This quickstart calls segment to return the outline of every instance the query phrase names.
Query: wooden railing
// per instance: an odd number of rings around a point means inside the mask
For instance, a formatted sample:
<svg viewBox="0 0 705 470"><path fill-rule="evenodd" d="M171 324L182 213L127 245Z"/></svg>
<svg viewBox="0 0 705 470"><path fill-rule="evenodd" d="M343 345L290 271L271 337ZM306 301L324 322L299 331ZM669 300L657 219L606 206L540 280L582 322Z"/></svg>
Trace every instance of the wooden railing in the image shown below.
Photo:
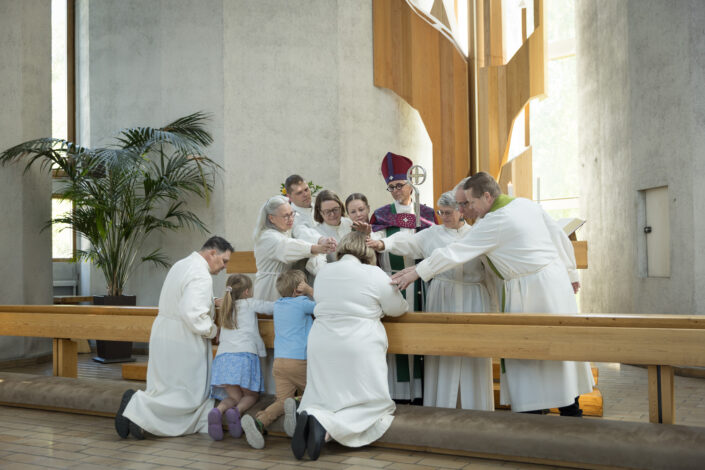
<svg viewBox="0 0 705 470"><path fill-rule="evenodd" d="M542 314L485 314L409 313L401 317L384 319L391 353L553 360L595 361L647 365L649 370L649 415L652 422L671 423L675 421L674 385L673 366L705 366L705 318L699 316L614 314L566 315ZM148 341L152 324L158 309L147 307L76 306L51 305L26 305L22 306L0 306L0 335L15 336L48 337L54 339L54 375L75 377L77 356L74 339L92 339L134 341ZM260 332L268 348L273 346L273 321L263 317L260 321Z"/></svg>

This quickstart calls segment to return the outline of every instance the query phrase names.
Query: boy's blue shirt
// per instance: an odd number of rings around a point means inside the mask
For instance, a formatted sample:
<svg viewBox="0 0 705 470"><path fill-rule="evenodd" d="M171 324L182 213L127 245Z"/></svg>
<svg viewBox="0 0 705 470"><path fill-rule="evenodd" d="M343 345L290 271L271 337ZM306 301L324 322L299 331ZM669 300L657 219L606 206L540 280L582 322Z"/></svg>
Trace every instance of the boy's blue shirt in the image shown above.
<svg viewBox="0 0 705 470"><path fill-rule="evenodd" d="M274 357L303 360L307 359L307 338L313 322L312 314L316 303L305 296L297 297L283 297L275 302L273 315L275 336L274 345Z"/></svg>

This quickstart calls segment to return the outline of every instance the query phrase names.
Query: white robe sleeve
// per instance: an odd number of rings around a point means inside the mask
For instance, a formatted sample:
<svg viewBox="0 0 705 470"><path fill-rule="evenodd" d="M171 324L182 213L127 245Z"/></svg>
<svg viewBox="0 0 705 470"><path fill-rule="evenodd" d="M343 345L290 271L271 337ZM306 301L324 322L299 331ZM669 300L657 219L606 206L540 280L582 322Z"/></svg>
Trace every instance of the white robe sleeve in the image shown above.
<svg viewBox="0 0 705 470"><path fill-rule="evenodd" d="M436 275L463 264L483 254L490 252L498 246L499 234L499 224L494 221L488 221L482 220L461 240L444 247L435 249L430 256L425 259L420 263L416 265L417 274L425 281L427 281Z"/></svg>
<svg viewBox="0 0 705 470"><path fill-rule="evenodd" d="M421 240L426 230L417 233L405 232L398 232L382 240L385 246L384 252L388 252L400 256L407 256L415 259L419 259L424 257Z"/></svg>
<svg viewBox="0 0 705 470"><path fill-rule="evenodd" d="M186 284L181 300L179 311L182 319L190 330L194 332L195 334L209 338L214 338L217 333L217 328L210 314L213 300L212 291L212 281L210 277L196 277Z"/></svg>
<svg viewBox="0 0 705 470"><path fill-rule="evenodd" d="M571 283L579 281L579 275L577 270L577 266L575 258L573 245L563 230L558 224L545 210L541 209L544 221L548 229L551 238L555 246L560 258L567 270Z"/></svg>
<svg viewBox="0 0 705 470"><path fill-rule="evenodd" d="M312 243L302 240L292 238L287 235L272 229L264 232L261 236L266 238L261 239L261 251L264 253L271 253L271 257L277 261L287 264L293 263L301 259L307 258L314 256L311 252Z"/></svg>
<svg viewBox="0 0 705 470"><path fill-rule="evenodd" d="M292 234L294 238L306 241L312 244L316 244L322 235L314 228L308 226L304 224L300 223L301 224L295 224L292 230Z"/></svg>
<svg viewBox="0 0 705 470"><path fill-rule="evenodd" d="M378 290L379 302L384 315L387 316L399 316L409 311L409 305L402 295L398 288L390 283L390 278L382 270L378 268L378 273L374 276L374 281Z"/></svg>

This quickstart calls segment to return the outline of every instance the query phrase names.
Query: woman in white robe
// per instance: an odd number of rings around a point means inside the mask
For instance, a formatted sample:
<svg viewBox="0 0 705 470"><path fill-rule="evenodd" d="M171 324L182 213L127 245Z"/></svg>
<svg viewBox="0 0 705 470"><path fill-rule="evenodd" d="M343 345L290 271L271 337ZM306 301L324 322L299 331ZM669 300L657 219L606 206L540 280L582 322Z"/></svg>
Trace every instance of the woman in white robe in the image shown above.
<svg viewBox="0 0 705 470"><path fill-rule="evenodd" d="M334 192L329 190L323 190L317 196L315 201L313 218L318 223L315 227L319 234L324 237L333 237L337 244L346 234L350 233L352 226L352 220L345 216L345 209L342 202ZM327 262L331 262L335 261L335 254L330 252L327 256Z"/></svg>
<svg viewBox="0 0 705 470"><path fill-rule="evenodd" d="M308 241L292 238L291 231L293 226L295 214L286 198L282 196L273 196L262 206L254 235L255 245L254 252L257 270L254 287L254 298L269 301L276 301L280 296L276 288L276 279L281 273L292 269L293 264L302 259L310 258L318 254L325 254L329 250L326 246L312 243Z"/></svg>
<svg viewBox="0 0 705 470"><path fill-rule="evenodd" d="M417 277L427 280L442 272L485 254L504 283L503 297L500 301L503 311L510 313L550 313L565 314L578 313L572 283L577 281L574 253L567 237L558 225L537 203L521 198L511 198L502 194L497 186L495 196L486 191L479 191L480 197L475 197L471 189L466 189L466 194L481 218L461 241L434 250L433 254L413 268L396 276L394 281L403 286ZM513 411L531 411L572 405L577 396L591 392L594 383L588 362L505 359L501 377L501 403L511 405ZM471 178L470 184L481 172Z"/></svg>
<svg viewBox="0 0 705 470"><path fill-rule="evenodd" d="M459 408L493 411L494 405L492 367L491 358L428 356L424 356L424 382L423 405L448 408ZM425 308L429 312L488 312L491 308L489 293L484 283L486 271L479 257L435 276L428 287ZM438 213L443 225L436 225L417 233L399 232L379 241L369 240L368 245L377 250L418 259L430 256L434 249L452 244L467 235L473 228L462 219L452 191L442 194L437 203Z"/></svg>
<svg viewBox="0 0 705 470"><path fill-rule="evenodd" d="M390 396L387 380L386 352L388 344L385 330L380 320L383 315L399 316L408 310L408 304L398 290L390 284L390 279L375 263L374 251L365 246L365 234L353 231L342 239L338 248L339 261L327 265L317 275L314 287L315 309L314 314L316 319L309 334L308 347L307 386L300 403L296 429L292 442L292 450L299 459L307 448L310 459L317 459L325 434L346 446L357 447L366 445L380 438L392 423L395 405Z"/></svg>
<svg viewBox="0 0 705 470"><path fill-rule="evenodd" d="M254 298L266 301L275 301L281 297L276 288L276 280L280 274L291 269L296 262L302 259L312 258L319 254L325 254L328 250L327 246L312 243L308 241L293 238L291 232L296 214L284 196L273 196L262 206L254 234L255 245L254 252L257 270L254 285ZM275 393L274 381L272 376L273 362L273 354L269 354L266 360L262 360L262 374L264 378L264 386L267 393Z"/></svg>

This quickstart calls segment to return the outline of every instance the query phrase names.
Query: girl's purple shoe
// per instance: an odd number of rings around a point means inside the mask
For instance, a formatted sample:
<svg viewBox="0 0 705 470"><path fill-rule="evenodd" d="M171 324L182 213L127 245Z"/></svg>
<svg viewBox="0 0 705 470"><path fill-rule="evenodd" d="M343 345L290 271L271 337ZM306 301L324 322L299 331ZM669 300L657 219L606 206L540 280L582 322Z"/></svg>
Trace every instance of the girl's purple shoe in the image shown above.
<svg viewBox="0 0 705 470"><path fill-rule="evenodd" d="M211 438L216 441L222 440L224 436L223 432L222 421L222 416L221 412L217 408L213 408L207 415L208 425L208 433Z"/></svg>
<svg viewBox="0 0 705 470"><path fill-rule="evenodd" d="M241 424L241 419L239 411L237 408L231 408L225 411L225 420L228 426L228 430L230 435L235 438L240 438L243 432Z"/></svg>

